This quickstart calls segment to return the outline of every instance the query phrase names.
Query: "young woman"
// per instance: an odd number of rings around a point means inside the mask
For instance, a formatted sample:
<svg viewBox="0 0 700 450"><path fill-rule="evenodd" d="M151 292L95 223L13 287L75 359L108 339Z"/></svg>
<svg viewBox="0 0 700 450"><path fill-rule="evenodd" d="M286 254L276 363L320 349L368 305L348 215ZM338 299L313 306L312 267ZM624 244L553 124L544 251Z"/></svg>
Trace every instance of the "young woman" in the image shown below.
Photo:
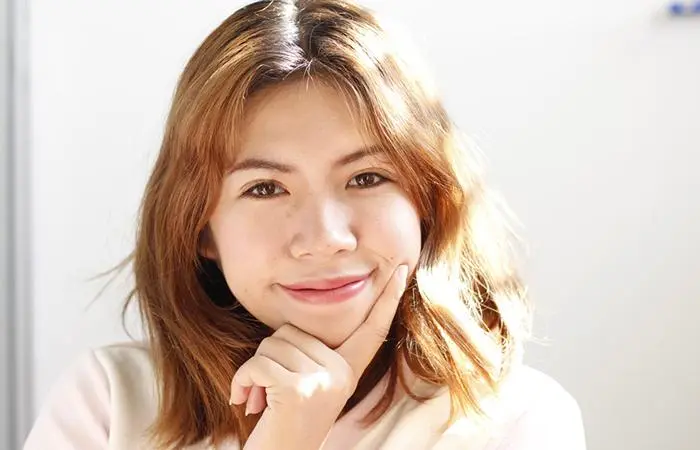
<svg viewBox="0 0 700 450"><path fill-rule="evenodd" d="M584 449L583 431L577 403L552 379L520 363L529 316L524 290L514 271L507 228L479 178L478 171L442 105L369 12L343 0L274 0L254 3L232 14L205 40L189 61L177 85L160 152L145 192L132 264L135 275L134 293L147 331L147 342L115 345L90 351L56 387L26 442L25 449L322 449L519 449Z"/></svg>

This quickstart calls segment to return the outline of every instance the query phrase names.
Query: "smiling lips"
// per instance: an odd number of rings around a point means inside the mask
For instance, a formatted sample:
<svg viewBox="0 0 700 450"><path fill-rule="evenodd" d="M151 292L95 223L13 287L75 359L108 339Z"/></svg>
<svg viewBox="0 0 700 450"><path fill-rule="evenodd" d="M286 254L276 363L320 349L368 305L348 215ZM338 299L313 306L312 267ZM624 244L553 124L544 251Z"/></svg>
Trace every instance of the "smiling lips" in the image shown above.
<svg viewBox="0 0 700 450"><path fill-rule="evenodd" d="M369 278L369 274L358 276L351 276L311 281L285 285L281 285L283 290L295 299L305 303L318 304L331 304L340 303L348 300L353 297L363 289Z"/></svg>

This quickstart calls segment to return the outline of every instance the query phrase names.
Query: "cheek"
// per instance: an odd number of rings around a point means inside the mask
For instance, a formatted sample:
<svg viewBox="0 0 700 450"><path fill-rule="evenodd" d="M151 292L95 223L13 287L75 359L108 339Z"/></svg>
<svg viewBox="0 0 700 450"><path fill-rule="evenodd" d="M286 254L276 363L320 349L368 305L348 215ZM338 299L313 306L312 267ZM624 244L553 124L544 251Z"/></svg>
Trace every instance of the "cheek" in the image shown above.
<svg viewBox="0 0 700 450"><path fill-rule="evenodd" d="M256 305L255 299L265 298L264 288L269 285L269 280L273 278L273 269L276 265L274 260L279 253L279 227L273 225L279 222L267 217L262 217L252 211L237 211L233 208L223 214L216 214L210 222L222 270L230 290L247 309L259 318L266 315L257 309L262 305Z"/></svg>
<svg viewBox="0 0 700 450"><path fill-rule="evenodd" d="M273 269L276 265L275 260L279 243L274 239L279 239L279 230L272 226L276 222L255 214L242 214L237 211L230 211L226 217L218 217L212 220L211 226L214 233L219 259L226 283L233 294L243 306L260 321L273 328L279 327L284 321L279 311L268 302L269 295L266 289L273 277Z"/></svg>
<svg viewBox="0 0 700 450"><path fill-rule="evenodd" d="M212 226L218 251L223 264L240 266L244 268L252 263L261 264L277 251L280 245L279 218L272 217L268 214L256 214L255 210L238 211L233 209L224 215L212 219Z"/></svg>
<svg viewBox="0 0 700 450"><path fill-rule="evenodd" d="M415 267L419 258L421 247L421 236L419 215L410 200L403 193L396 192L382 197L371 207L372 211L364 215L360 226L362 235L367 246L390 262L397 260L398 263L405 262L409 263L410 267Z"/></svg>

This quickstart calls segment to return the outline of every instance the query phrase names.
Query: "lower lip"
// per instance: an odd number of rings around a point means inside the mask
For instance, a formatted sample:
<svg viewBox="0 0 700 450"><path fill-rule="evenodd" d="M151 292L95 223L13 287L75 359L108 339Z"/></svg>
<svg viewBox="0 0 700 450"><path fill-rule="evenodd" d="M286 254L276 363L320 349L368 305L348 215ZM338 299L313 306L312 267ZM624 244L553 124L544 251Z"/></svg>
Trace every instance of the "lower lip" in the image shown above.
<svg viewBox="0 0 700 450"><path fill-rule="evenodd" d="M334 289L322 290L305 289L295 290L282 287L283 290L295 299L305 303L314 304L335 304L345 302L358 294L365 286L368 280L368 277Z"/></svg>

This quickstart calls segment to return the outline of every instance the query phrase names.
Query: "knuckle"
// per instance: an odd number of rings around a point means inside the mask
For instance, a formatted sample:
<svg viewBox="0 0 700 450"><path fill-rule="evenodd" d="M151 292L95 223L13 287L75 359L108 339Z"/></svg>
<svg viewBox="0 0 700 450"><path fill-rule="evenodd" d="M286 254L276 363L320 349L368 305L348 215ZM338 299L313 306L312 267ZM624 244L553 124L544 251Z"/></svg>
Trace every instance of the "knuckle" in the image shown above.
<svg viewBox="0 0 700 450"><path fill-rule="evenodd" d="M289 393L295 400L300 401L308 398L312 396L315 390L315 385L314 387L313 380L307 375L299 374L295 374L290 381L289 389Z"/></svg>
<svg viewBox="0 0 700 450"><path fill-rule="evenodd" d="M343 360L343 363L335 367L333 378L333 390L344 396L350 397L355 390L359 379L358 375L354 373L352 366Z"/></svg>
<svg viewBox="0 0 700 450"><path fill-rule="evenodd" d="M280 346L280 340L274 337L273 335L262 340L258 347L256 351L256 355L268 355Z"/></svg>
<svg viewBox="0 0 700 450"><path fill-rule="evenodd" d="M307 399L320 394L323 395L346 391L347 385L347 381L345 377L334 374L324 369L320 369L313 372L301 374L297 375L294 380L294 389L295 395L299 398Z"/></svg>
<svg viewBox="0 0 700 450"><path fill-rule="evenodd" d="M265 354L268 349L270 345L269 338L265 338L259 344L255 354L258 355Z"/></svg>
<svg viewBox="0 0 700 450"><path fill-rule="evenodd" d="M283 334L289 331L292 327L292 325L288 323L283 323L275 332L275 334Z"/></svg>
<svg viewBox="0 0 700 450"><path fill-rule="evenodd" d="M338 375L338 389L344 393L348 393L348 396L352 394L357 388L358 377L356 377L351 367L349 365Z"/></svg>
<svg viewBox="0 0 700 450"><path fill-rule="evenodd" d="M284 337L291 337L297 334L298 333L298 329L294 326L288 323L285 323L277 329L273 335L273 336Z"/></svg>

